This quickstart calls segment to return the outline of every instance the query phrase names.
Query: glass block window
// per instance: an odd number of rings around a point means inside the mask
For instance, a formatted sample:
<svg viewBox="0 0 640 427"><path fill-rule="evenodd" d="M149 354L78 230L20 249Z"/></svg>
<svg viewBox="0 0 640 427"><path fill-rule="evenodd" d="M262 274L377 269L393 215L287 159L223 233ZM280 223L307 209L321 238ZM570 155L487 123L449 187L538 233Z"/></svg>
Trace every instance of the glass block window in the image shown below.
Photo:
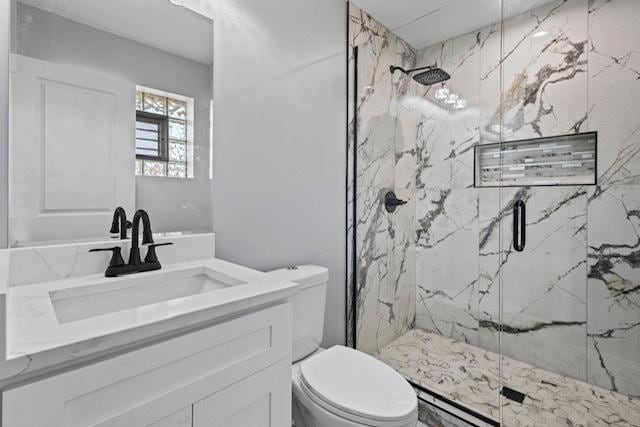
<svg viewBox="0 0 640 427"><path fill-rule="evenodd" d="M193 100L179 95L174 95L155 90L138 87L136 94L136 164L135 171L136 175L178 178L188 178L193 168L189 163L193 161L189 154L193 152L192 146L193 124Z"/></svg>

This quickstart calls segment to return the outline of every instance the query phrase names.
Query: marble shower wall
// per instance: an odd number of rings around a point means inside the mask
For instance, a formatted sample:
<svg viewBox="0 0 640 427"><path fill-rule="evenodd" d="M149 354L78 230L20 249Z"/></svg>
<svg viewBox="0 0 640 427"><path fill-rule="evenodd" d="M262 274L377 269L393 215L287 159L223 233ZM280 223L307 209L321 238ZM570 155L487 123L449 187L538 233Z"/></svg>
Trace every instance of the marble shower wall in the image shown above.
<svg viewBox="0 0 640 427"><path fill-rule="evenodd" d="M467 109L454 113L433 101L434 92L438 87L420 88L419 97L422 101L417 157L416 190L416 216L417 220L416 251L417 303L416 326L478 345L477 299L479 230L478 225L479 212L478 193L473 187L473 147L480 142L479 128L481 115L479 75L481 67L481 48L484 34L474 32L422 50L418 54L418 67L436 64L451 75L448 86L468 101Z"/></svg>
<svg viewBox="0 0 640 427"><path fill-rule="evenodd" d="M399 73L391 74L388 68L392 65L410 68L416 64L416 54L412 48L368 15L351 4L349 16L349 39L351 47L358 46L357 67L358 93L354 94L357 107L357 135L356 148L357 166L348 172L356 181L356 206L358 215L356 219L356 276L355 305L357 349L374 354L387 344L413 327L415 316L415 258L414 253L416 136L417 119L409 98L414 85L411 79ZM388 190L394 190L398 197L409 202L392 214L387 213L382 202ZM353 165L353 113L350 114L350 165ZM350 70L356 69L353 54L350 60ZM349 188L349 201L353 199L353 188ZM348 208L350 216L353 207L352 203ZM350 98L350 112L354 101Z"/></svg>
<svg viewBox="0 0 640 427"><path fill-rule="evenodd" d="M431 109L418 124L416 204L417 303L416 326L498 352L499 307L502 296L502 352L507 356L556 372L630 395L640 396L640 215L640 118L634 104L640 97L640 2L633 0L559 0L491 26L417 52L418 66L436 63L452 74L450 87L470 102L465 114L441 114ZM598 130L599 134L599 187L540 187L473 190L473 145L478 144ZM512 204L519 199L527 201L527 247L522 254L511 250ZM503 0L507 12L511 0ZM421 93L424 100L433 94Z"/></svg>
<svg viewBox="0 0 640 427"><path fill-rule="evenodd" d="M640 115L636 106L640 97L640 3L636 0L589 0L589 33L588 50L589 72L589 106L588 129L599 131L599 187L588 189L588 222L587 255L588 271L587 293L588 307L587 378L589 382L627 394L640 397Z"/></svg>
<svg viewBox="0 0 640 427"><path fill-rule="evenodd" d="M350 46L358 46L358 94L349 93L349 217L353 208L353 178L357 179L356 247L349 243L350 254L355 250L357 264L348 274L356 273L355 310L349 305L349 319L356 317L357 348L373 353L414 326L494 351L499 351L498 330L502 319L502 348L504 355L632 396L640 396L640 119L635 104L640 97L640 2L636 0L556 0L536 9L480 30L416 51L354 5L349 5ZM521 188L473 188L473 146L480 144L590 131L598 131L598 186L533 187ZM462 113L440 108L433 100L434 93L402 76L389 74L388 65L425 66L435 63L453 75L448 85L469 102ZM512 204L520 199L527 201L527 247L522 254L511 250ZM380 201L387 189L395 189L399 197L410 202L392 215L387 214ZM354 151L353 104L357 105L358 140ZM350 56L349 79L354 82L354 56ZM502 0L507 13L513 0Z"/></svg>
<svg viewBox="0 0 640 427"><path fill-rule="evenodd" d="M544 6L505 20L502 25L502 62L496 62L494 52L499 50L500 37L491 37L488 41L489 56L481 77L481 86L486 84L493 90L498 85L502 74L502 99L486 92L484 112L489 113L482 121L483 131L487 134L498 134L502 130L502 141L509 141L587 131L585 123L587 116L587 80L588 0L556 0ZM515 0L503 0L506 14Z"/></svg>

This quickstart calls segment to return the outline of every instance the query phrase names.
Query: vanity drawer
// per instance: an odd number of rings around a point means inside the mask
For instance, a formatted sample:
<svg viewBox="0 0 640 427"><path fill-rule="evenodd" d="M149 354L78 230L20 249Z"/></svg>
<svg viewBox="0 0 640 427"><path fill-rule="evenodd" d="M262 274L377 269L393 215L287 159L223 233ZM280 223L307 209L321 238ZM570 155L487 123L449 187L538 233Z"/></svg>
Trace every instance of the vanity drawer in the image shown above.
<svg viewBox="0 0 640 427"><path fill-rule="evenodd" d="M291 308L289 303L283 303L244 316L84 367L5 391L3 395L2 412L3 426L81 426L98 425L145 426L161 420L242 379L284 360L291 362ZM290 383L290 374L282 380Z"/></svg>

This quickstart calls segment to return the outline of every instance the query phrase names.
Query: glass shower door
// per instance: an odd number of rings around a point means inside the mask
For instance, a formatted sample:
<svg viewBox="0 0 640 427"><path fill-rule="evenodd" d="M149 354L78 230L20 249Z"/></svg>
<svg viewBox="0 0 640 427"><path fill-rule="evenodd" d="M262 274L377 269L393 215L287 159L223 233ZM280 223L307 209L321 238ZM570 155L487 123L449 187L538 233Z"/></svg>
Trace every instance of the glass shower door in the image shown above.
<svg viewBox="0 0 640 427"><path fill-rule="evenodd" d="M640 422L640 373L640 266L635 258L640 246L640 195L638 181L640 144L638 115L629 110L640 94L631 54L640 39L640 3L631 1L590 1L576 0L524 3L516 0L504 0L501 58L501 107L493 123L500 134L500 245L501 309L500 346L502 357L503 386L507 387L502 403L503 422L509 426L533 419L538 425L560 423L583 425L616 419L623 425Z"/></svg>
<svg viewBox="0 0 640 427"><path fill-rule="evenodd" d="M459 2L436 15L425 30L437 22L455 22L459 16L470 14L482 16L474 29L447 35L440 41L420 50L418 66L436 65L450 74L451 78L442 84L418 89L420 121L417 149L416 198L416 333L423 338L424 357L421 361L421 371L426 379L422 383L421 396L432 404L430 411L440 418L452 415L473 425L497 425L500 421L501 382L499 333L500 321L500 193L499 182L488 188L475 187L475 152L478 146L500 146L500 137L489 123L500 106L501 2L497 0L484 0L471 2Z"/></svg>

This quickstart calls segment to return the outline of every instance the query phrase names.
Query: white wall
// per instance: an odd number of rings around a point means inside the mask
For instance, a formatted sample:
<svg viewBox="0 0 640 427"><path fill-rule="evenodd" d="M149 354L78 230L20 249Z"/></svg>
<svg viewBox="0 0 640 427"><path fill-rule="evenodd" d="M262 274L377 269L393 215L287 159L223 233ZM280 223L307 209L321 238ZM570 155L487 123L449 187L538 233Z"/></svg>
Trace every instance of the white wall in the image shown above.
<svg viewBox="0 0 640 427"><path fill-rule="evenodd" d="M7 248L8 236L8 222L7 218L8 208L8 114L9 96L8 92L9 84L9 74L10 26L10 0L0 0L0 248Z"/></svg>
<svg viewBox="0 0 640 427"><path fill-rule="evenodd" d="M214 116L214 229L216 233L216 254L221 258L264 270L292 264L311 263L327 266L330 271L324 345L345 342L345 279L346 61L346 8L344 0L218 0L215 7Z"/></svg>

